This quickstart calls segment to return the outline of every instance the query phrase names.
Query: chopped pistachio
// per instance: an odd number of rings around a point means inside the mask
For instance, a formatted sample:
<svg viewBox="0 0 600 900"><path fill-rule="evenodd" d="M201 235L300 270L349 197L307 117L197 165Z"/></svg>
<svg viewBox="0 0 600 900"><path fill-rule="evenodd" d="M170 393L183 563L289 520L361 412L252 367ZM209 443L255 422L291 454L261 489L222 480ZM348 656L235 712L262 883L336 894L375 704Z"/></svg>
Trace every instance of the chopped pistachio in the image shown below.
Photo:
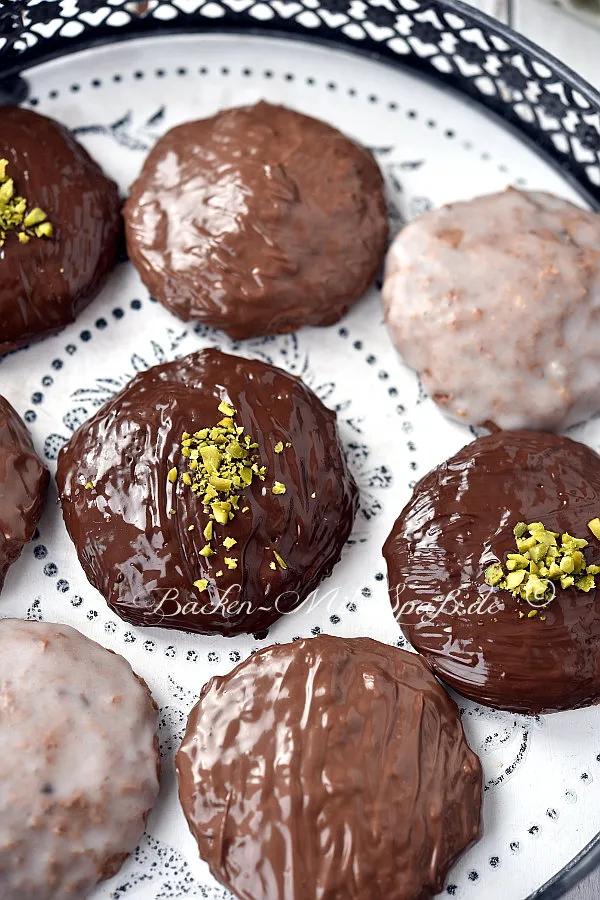
<svg viewBox="0 0 600 900"><path fill-rule="evenodd" d="M530 618L532 618L536 616L538 611L536 610L538 609L532 609L527 613L527 617Z"/></svg>
<svg viewBox="0 0 600 900"><path fill-rule="evenodd" d="M275 481L271 489L273 494L278 495L282 495L286 493L286 485L278 481Z"/></svg>
<svg viewBox="0 0 600 900"><path fill-rule="evenodd" d="M270 569L275 570L276 570L277 567L275 562L271 561L269 565Z"/></svg>
<svg viewBox="0 0 600 900"><path fill-rule="evenodd" d="M588 527L592 533L596 538L600 540L600 518L597 517L588 522Z"/></svg>
<svg viewBox="0 0 600 900"><path fill-rule="evenodd" d="M226 537L223 541L223 545L226 549L230 549L237 544L237 541L233 538L229 536L230 537Z"/></svg>
<svg viewBox="0 0 600 900"><path fill-rule="evenodd" d="M194 524L190 524L192 525L188 526L188 531L193 531L195 529L195 525Z"/></svg>
<svg viewBox="0 0 600 900"><path fill-rule="evenodd" d="M518 553L507 553L505 564L497 563L487 567L485 571L485 580L490 586L509 591L517 601L524 601L536 610L550 604L555 596L557 582L563 590L573 587L587 593L596 587L595 575L600 575L600 565L592 564L588 565L584 552L589 543L584 539L546 529L542 522L526 524L521 522L513 527ZM592 525L597 523L597 530L600 537L600 517L587 525L593 533Z"/></svg>
<svg viewBox="0 0 600 900"><path fill-rule="evenodd" d="M35 207L24 217L24 224L26 228L31 228L44 222L47 218L47 214L39 207Z"/></svg>
<svg viewBox="0 0 600 900"><path fill-rule="evenodd" d="M47 219L47 213L37 206L27 213L27 200L16 192L14 179L7 174L8 160L0 158L0 247L4 245L8 231L15 231L20 242L27 245L32 237L51 237L53 233L52 225Z"/></svg>
<svg viewBox="0 0 600 900"><path fill-rule="evenodd" d="M223 570L219 570L215 573L216 577L222 577L223 573Z"/></svg>
<svg viewBox="0 0 600 900"><path fill-rule="evenodd" d="M85 489L88 490L94 489L93 488L94 486L92 482L90 481L88 481L85 485Z"/></svg>
<svg viewBox="0 0 600 900"><path fill-rule="evenodd" d="M224 401L222 401L217 408L219 412L226 416L231 417L235 415L236 410Z"/></svg>
<svg viewBox="0 0 600 900"><path fill-rule="evenodd" d="M506 577L506 585L507 589L512 591L516 588L522 583L524 579L526 574L525 570L521 570L510 572Z"/></svg>
<svg viewBox="0 0 600 900"><path fill-rule="evenodd" d="M194 432L184 430L180 443L182 456L189 460L189 469L181 475L181 481L200 497L212 524L227 525L234 517L239 507L240 493L251 484L256 476L264 481L266 468L259 465L259 461L254 452L259 445L234 422L235 409L223 400L218 408L223 417L215 426L200 429ZM213 538L214 530L204 532L208 542Z"/></svg>
<svg viewBox="0 0 600 900"><path fill-rule="evenodd" d="M501 564L496 563L487 567L485 571L485 581L487 585L494 586L498 585L504 577L504 573Z"/></svg>
<svg viewBox="0 0 600 900"><path fill-rule="evenodd" d="M39 225L35 227L35 233L36 237L41 238L51 238L53 235L53 227L51 223L46 221Z"/></svg>
<svg viewBox="0 0 600 900"><path fill-rule="evenodd" d="M277 562L282 569L286 569L288 568L287 564L283 559L278 552L274 550L273 554Z"/></svg>
<svg viewBox="0 0 600 900"><path fill-rule="evenodd" d="M592 574L587 574L581 578L577 582L577 589L587 593L595 587L595 580Z"/></svg>
<svg viewBox="0 0 600 900"><path fill-rule="evenodd" d="M171 468L168 474L168 478L169 482L174 484L177 480L178 475L178 471L176 467L172 467L174 468Z"/></svg>
<svg viewBox="0 0 600 900"><path fill-rule="evenodd" d="M283 452L284 448L283 442L279 441L273 448L275 453L279 454Z"/></svg>
<svg viewBox="0 0 600 900"><path fill-rule="evenodd" d="M213 536L213 521L210 519L203 531L203 535L207 541L212 540Z"/></svg>
<svg viewBox="0 0 600 900"><path fill-rule="evenodd" d="M211 546L208 542L199 552L200 555L207 558L213 555L214 555L214 551L213 551Z"/></svg>
<svg viewBox="0 0 600 900"><path fill-rule="evenodd" d="M194 586L200 591L198 592L203 592L207 589L209 582L205 579L200 579L194 582Z"/></svg>
<svg viewBox="0 0 600 900"><path fill-rule="evenodd" d="M225 556L224 561L225 565L230 569L234 569L237 568L238 561L236 558L226 557Z"/></svg>
<svg viewBox="0 0 600 900"><path fill-rule="evenodd" d="M566 574L570 574L574 571L575 567L574 561L571 556L567 556L560 560L560 568L562 572Z"/></svg>

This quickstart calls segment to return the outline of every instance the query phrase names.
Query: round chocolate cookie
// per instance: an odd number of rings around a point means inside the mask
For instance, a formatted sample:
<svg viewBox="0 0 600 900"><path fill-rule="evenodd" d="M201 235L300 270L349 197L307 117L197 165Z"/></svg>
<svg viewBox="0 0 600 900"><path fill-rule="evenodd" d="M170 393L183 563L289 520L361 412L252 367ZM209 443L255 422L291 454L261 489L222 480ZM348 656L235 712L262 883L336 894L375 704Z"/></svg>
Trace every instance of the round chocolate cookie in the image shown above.
<svg viewBox="0 0 600 900"><path fill-rule="evenodd" d="M232 635L245 632L259 633L302 602L332 570L352 529L358 494L339 443L335 416L300 380L268 364L207 350L145 371L77 431L59 455L57 477L64 518L86 574L119 616L134 624L172 627L199 633Z"/></svg>
<svg viewBox="0 0 600 900"><path fill-rule="evenodd" d="M442 678L463 695L481 703L508 710L532 714L564 710L596 703L600 698L600 609L597 576L588 576L584 567L600 564L600 542L588 525L600 515L600 457L588 447L561 436L531 432L501 432L475 441L422 478L384 545L393 610L406 636ZM564 536L586 542L580 567L572 553L563 562ZM513 570L514 592L494 584L499 578L490 577L497 568ZM524 529L529 523L541 523L546 530L541 544ZM522 596L541 582L542 592ZM593 526L600 535L600 522Z"/></svg>
<svg viewBox="0 0 600 900"><path fill-rule="evenodd" d="M329 125L286 108L261 102L254 106L225 110L210 118L184 124L170 130L152 150L125 206L127 250L149 291L180 318L219 327L236 339L292 331L304 325L328 325L337 321L373 282L386 248L388 227L381 172L370 153Z"/></svg>
<svg viewBox="0 0 600 900"><path fill-rule="evenodd" d="M388 255L383 297L386 320L393 340L406 363L418 372L426 390L448 415L464 423L479 425L489 422L503 429L559 430L589 417L600 409L600 216L549 194L513 190L449 205L427 213L400 232Z"/></svg>
<svg viewBox="0 0 600 900"><path fill-rule="evenodd" d="M32 539L41 514L49 480L49 473L37 456L29 433L18 415L6 399L0 396L0 591L9 567L19 556L25 544Z"/></svg>
<svg viewBox="0 0 600 900"><path fill-rule="evenodd" d="M225 676L213 678L203 689L200 700L190 715L184 740L176 758L181 804L202 856L214 876L242 900L332 900L343 897L353 900L427 900L442 889L447 872L460 853L479 836L482 781L480 762L467 745L456 706L419 657L365 638L346 640L325 635L291 644L262 649Z"/></svg>
<svg viewBox="0 0 600 900"><path fill-rule="evenodd" d="M0 355L62 329L94 298L117 261L122 230L118 189L63 126L30 110L3 105L0 141Z"/></svg>
<svg viewBox="0 0 600 900"><path fill-rule="evenodd" d="M0 824L0 895L3 900L70 900L86 896L98 881L114 876L142 836L148 814L158 796L157 711L146 685L135 676L127 662L66 625L3 618L0 622Z"/></svg>

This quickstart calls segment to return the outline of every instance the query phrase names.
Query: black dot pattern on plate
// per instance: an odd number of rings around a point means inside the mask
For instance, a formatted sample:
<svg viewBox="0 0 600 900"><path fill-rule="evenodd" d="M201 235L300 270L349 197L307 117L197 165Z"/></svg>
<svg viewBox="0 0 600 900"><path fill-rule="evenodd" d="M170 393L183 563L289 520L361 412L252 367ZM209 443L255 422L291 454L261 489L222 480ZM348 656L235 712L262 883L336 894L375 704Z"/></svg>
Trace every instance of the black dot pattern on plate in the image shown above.
<svg viewBox="0 0 600 900"><path fill-rule="evenodd" d="M255 72L250 66L245 66L238 70L242 76L248 78L255 76L271 80L278 77L287 82L293 82L296 77L294 73L287 71L277 73L270 69L266 69L261 72ZM217 75L226 78L233 73L230 66L222 66L212 69L204 64L196 70L200 76ZM134 81L142 81L148 73L159 79L164 79L170 74L168 69L160 67L149 73L137 68L130 74ZM381 7L370 7L371 17L396 15ZM370 92L364 96L364 100L370 105L378 104L383 99L375 93ZM172 73L178 78L195 74L183 66L177 66ZM396 112L401 108L397 100L382 101L389 112ZM345 91L350 98L361 98L361 92L356 87L352 86ZM453 140L456 136L455 129L446 127L441 132L446 139ZM46 93L49 100L57 100L61 93L57 88L53 88ZM329 92L337 91L339 86L336 82L329 80L323 83ZM95 77L89 81L90 88L97 89L103 85L102 79ZM314 76L307 76L304 83L310 87L318 86L319 82ZM418 111L412 108L405 111L409 119L415 120L419 118ZM429 130L437 128L438 124L434 119L428 118L425 123ZM70 87L70 92L79 93L84 85L74 82ZM121 83L124 79L123 73L114 73L112 77L113 83ZM27 102L34 107L39 105L40 101L38 97L31 97ZM508 174L509 168L503 163L498 166L498 171ZM484 162L492 159L491 153L485 152L480 155ZM515 183L520 186L526 186L526 180L521 177ZM463 149L472 149L472 144L466 141L462 143Z"/></svg>

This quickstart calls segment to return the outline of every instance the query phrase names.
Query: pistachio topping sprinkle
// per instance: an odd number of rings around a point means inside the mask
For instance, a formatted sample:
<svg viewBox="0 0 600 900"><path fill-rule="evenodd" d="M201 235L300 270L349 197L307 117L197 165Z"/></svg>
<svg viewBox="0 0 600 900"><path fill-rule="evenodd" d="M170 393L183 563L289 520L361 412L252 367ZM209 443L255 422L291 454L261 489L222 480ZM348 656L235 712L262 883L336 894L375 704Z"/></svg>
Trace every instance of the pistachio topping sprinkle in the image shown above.
<svg viewBox="0 0 600 900"><path fill-rule="evenodd" d="M193 432L182 432L180 443L181 453L187 465L187 470L180 472L176 465L167 472L168 481L173 485L179 483L190 489L202 501L204 513L210 518L202 531L206 543L197 553L207 561L213 556L217 556L215 527L228 525L238 512L245 514L251 509L248 505L241 506L240 498L244 490L252 484L255 479L265 480L267 468L261 465L258 455L258 444L236 421L236 409L223 400L217 408L222 417L216 425ZM268 563L271 570L288 568L287 562L273 550L274 561ZM235 570L238 566L238 557L224 556L221 563L229 570ZM228 552L237 544L237 540L229 535L218 541ZM271 489L273 495L282 495L286 493L286 484L274 480ZM279 441L274 448L274 453L281 453L292 446L290 442ZM193 584L201 592L208 589L209 580L202 578ZM223 568L214 573L215 579L224 576ZM193 524L187 530L193 530Z"/></svg>
<svg viewBox="0 0 600 900"><path fill-rule="evenodd" d="M240 494L257 478L264 480L267 467L260 466L256 452L258 445L235 421L236 410L223 400L217 408L223 417L215 426L204 428L194 433L183 432L180 444L182 456L188 461L189 470L183 472L180 477L176 466L169 471L168 480L174 484L178 479L200 497L210 520L204 531L204 537L209 542L214 538L213 522L226 526L235 516L239 508Z"/></svg>
<svg viewBox="0 0 600 900"><path fill-rule="evenodd" d="M529 524L519 522L513 529L517 552L507 554L504 566L498 561L485 569L485 581L488 585L509 591L517 600L524 601L534 609L527 613L527 618L535 618L538 609L548 606L555 597L558 586L563 589L573 587L587 593L596 587L595 576L600 574L600 565L588 564L583 551L589 545L587 540L548 530L540 521ZM600 519L594 519L588 525L592 533L600 535Z"/></svg>
<svg viewBox="0 0 600 900"><path fill-rule="evenodd" d="M27 244L32 237L43 238L51 238L53 234L53 227L48 218L47 213L39 207L28 208L27 200L16 193L14 179L8 175L8 160L0 158L0 248L4 245L8 232L15 231L20 242Z"/></svg>

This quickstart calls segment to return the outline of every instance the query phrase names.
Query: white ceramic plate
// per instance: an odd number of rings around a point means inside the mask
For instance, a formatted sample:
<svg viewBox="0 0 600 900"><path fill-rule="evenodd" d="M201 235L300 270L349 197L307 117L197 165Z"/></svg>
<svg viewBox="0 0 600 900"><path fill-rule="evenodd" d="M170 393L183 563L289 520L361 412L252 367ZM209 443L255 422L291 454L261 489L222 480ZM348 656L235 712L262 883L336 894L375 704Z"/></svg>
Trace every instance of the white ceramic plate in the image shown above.
<svg viewBox="0 0 600 900"><path fill-rule="evenodd" d="M369 635L391 644L405 646L388 602L381 546L417 479L473 438L471 432L445 420L395 354L382 323L378 292L375 288L340 324L327 329L306 329L295 335L234 343L215 330L187 327L151 299L128 263L115 272L104 292L75 324L56 337L0 360L0 388L29 424L39 451L53 470L58 449L74 430L138 370L207 345L270 361L303 377L330 407L338 409L342 434L362 495L362 509L342 561L312 601L274 626L265 640L199 637L172 631L134 628L116 618L84 577L52 493L36 539L10 571L0 603L1 614L64 621L125 656L149 684L161 708L161 740L165 766L161 798L139 848L117 877L97 888L93 900L197 898L212 900L226 896L200 861L178 803L172 762L188 713L206 679L226 671L256 647L322 632L344 635ZM373 148L388 179L394 225L440 203L514 185L548 190L578 200L559 175L516 138L468 104L411 75L352 54L289 40L252 36L187 36L149 38L107 46L47 63L29 72L31 105L69 125L125 192L155 139L169 127L187 119L209 115L220 108L267 99L321 117ZM495 712L458 699L470 744L480 754L485 772L484 835L451 872L443 897L522 900L570 861L600 828L600 726L597 708L534 719ZM600 450L600 425L595 420L573 431L575 437Z"/></svg>

